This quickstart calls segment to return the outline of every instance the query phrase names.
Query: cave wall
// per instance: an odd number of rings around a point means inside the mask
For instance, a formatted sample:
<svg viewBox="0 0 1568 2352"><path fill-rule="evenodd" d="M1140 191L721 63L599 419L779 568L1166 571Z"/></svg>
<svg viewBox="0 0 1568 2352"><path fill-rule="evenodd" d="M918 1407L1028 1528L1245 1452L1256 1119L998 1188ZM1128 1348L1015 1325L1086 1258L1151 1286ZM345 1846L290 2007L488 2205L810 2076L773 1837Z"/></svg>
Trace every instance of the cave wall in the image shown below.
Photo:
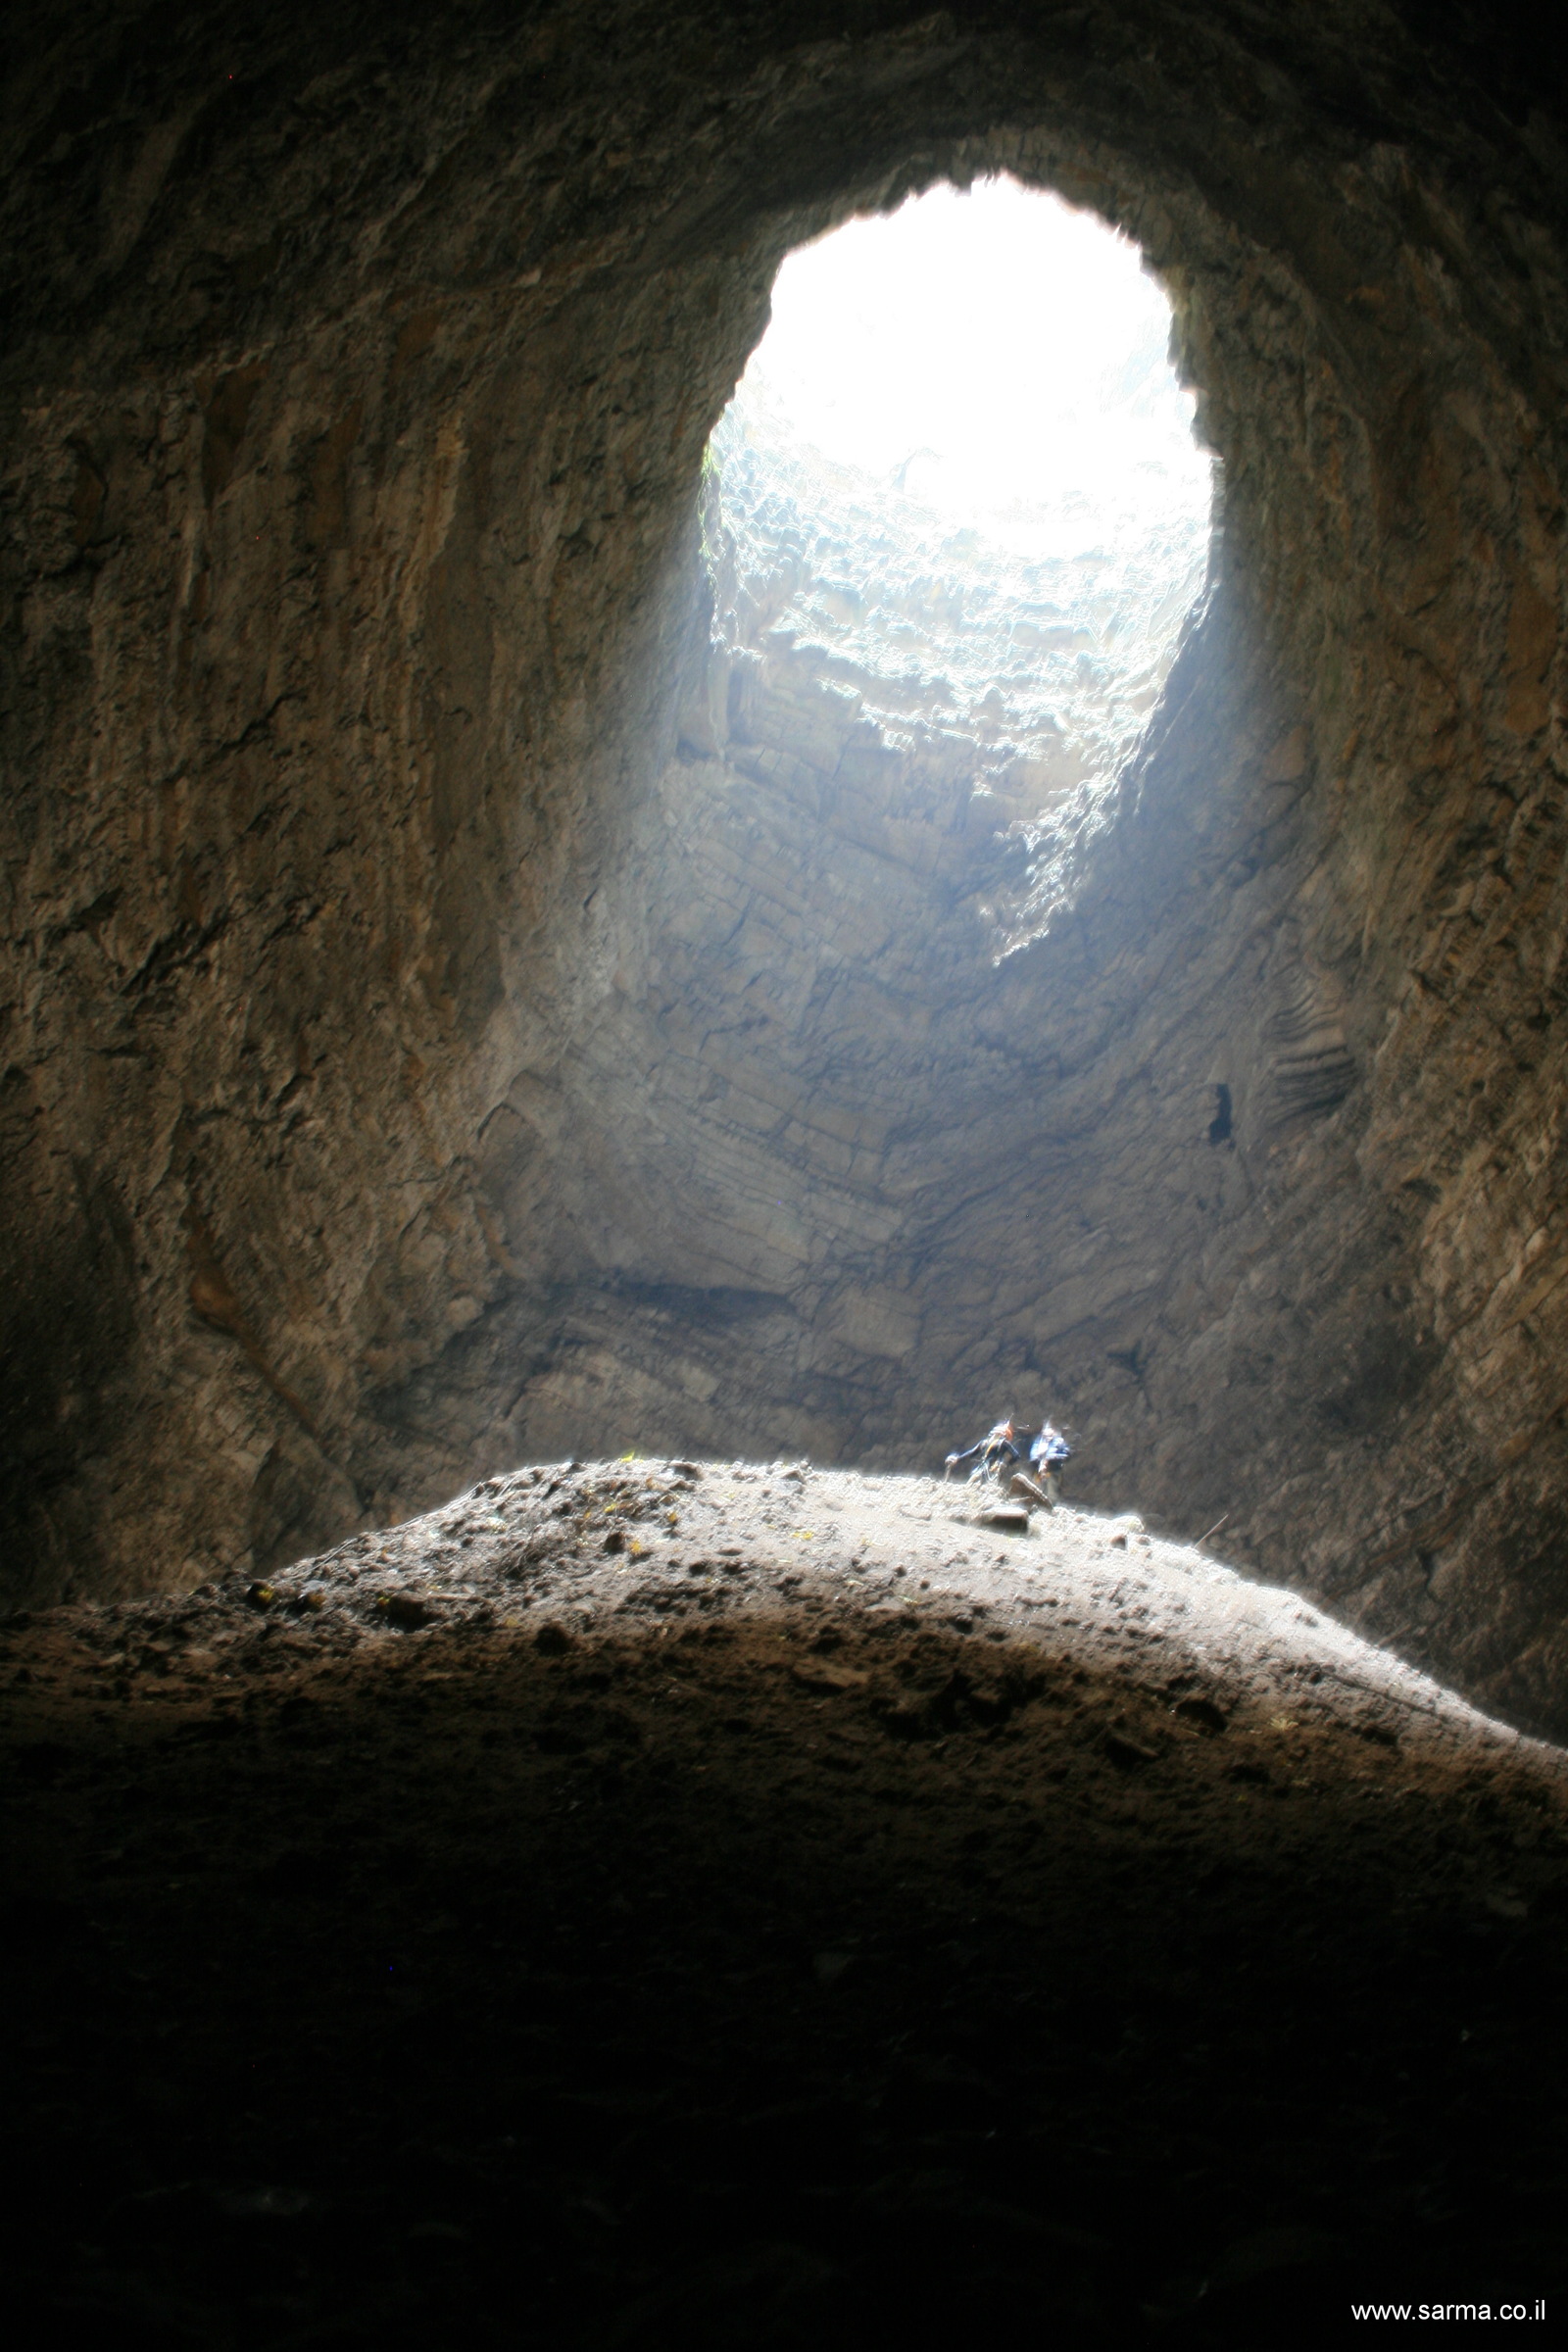
<svg viewBox="0 0 1568 2352"><path fill-rule="evenodd" d="M517 1452L616 1444L802 1445L840 1458L924 1459L1006 1384L1077 1419L1085 1488L1195 1531L1226 1509L1235 1555L1299 1582L1522 1720L1568 1721L1560 1492L1568 1359L1562 1217L1561 525L1565 155L1552 81L1507 16L1147 5L1120 11L500 9L24 10L12 22L5 103L4 1105L5 1565L13 1596L143 1588L282 1559L436 1499ZM1167 283L1226 494L1213 584L1136 764L1030 882L935 781L818 729L759 752L757 711L715 700L696 496L703 444L762 324L776 262L803 235L936 178L1001 168L1056 187L1137 234ZM1035 893L1037 938L998 962L971 948L998 880Z"/></svg>

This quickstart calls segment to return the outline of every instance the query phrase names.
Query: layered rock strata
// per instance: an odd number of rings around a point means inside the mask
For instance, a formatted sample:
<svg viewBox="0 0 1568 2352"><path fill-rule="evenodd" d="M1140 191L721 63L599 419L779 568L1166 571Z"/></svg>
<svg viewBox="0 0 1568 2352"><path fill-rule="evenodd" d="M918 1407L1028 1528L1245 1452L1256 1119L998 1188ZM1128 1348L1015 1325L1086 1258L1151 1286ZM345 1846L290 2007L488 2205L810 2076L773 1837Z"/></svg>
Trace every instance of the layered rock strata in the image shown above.
<svg viewBox="0 0 1568 2352"><path fill-rule="evenodd" d="M31 12L6 100L5 615L4 1410L11 1591L119 1592L299 1555L555 1444L803 1445L836 1459L921 1459L1007 1389L1076 1419L1087 1480L1190 1531L1228 1510L1227 1542L1525 1722L1562 1725L1568 1608L1556 1501L1568 1458L1562 1123L1561 517L1565 146L1501 27L1477 49L1458 16L1422 49L1397 12L1250 15L1151 4L1114 17L878 12L802 26L788 11L434 12L195 14L173 41L130 9ZM1227 498L1214 582L1134 766L1013 865L950 777L833 726L808 693L789 718L708 690L712 627L696 516L701 459L793 242L941 176L1002 169L1094 204L1139 238L1168 285ZM1002 895L1022 949L995 959L982 911Z"/></svg>

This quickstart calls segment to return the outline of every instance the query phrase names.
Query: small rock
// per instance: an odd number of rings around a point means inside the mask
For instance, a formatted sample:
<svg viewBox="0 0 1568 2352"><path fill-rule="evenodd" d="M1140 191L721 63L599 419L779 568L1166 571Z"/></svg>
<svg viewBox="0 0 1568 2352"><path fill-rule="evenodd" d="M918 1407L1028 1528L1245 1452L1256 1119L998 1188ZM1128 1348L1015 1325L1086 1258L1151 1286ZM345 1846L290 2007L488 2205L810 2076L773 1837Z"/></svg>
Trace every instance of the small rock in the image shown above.
<svg viewBox="0 0 1568 2352"><path fill-rule="evenodd" d="M1114 1730L1107 1730L1103 1736L1102 1746L1112 1762L1124 1769L1135 1769L1157 1761L1157 1751Z"/></svg>
<svg viewBox="0 0 1568 2352"><path fill-rule="evenodd" d="M254 1582L247 1588L244 1598L252 1606L259 1609L267 1609L274 1604L278 1596L275 1589L269 1583Z"/></svg>
<svg viewBox="0 0 1568 2352"><path fill-rule="evenodd" d="M289 2186L265 2186L246 2190L215 2190L211 2192L214 2202L229 2217L251 2219L292 2219L308 2211L315 2201L307 2191Z"/></svg>
<svg viewBox="0 0 1568 2352"><path fill-rule="evenodd" d="M258 1890L270 1897L330 1899L341 1896L350 1866L346 1856L322 1850L289 1848L255 1875Z"/></svg>
<svg viewBox="0 0 1568 2352"><path fill-rule="evenodd" d="M1210 2292L1221 2292L1287 2270L1318 2270L1346 2255L1348 2241L1306 2225L1287 2224L1257 2231L1231 2244L1213 2260L1208 2281Z"/></svg>
<svg viewBox="0 0 1568 2352"><path fill-rule="evenodd" d="M65 1898L39 1893L21 1892L0 1898L0 1932L9 1954L48 1955L84 1936L89 1931L89 1922L80 1907Z"/></svg>
<svg viewBox="0 0 1568 2352"><path fill-rule="evenodd" d="M791 1668L791 1679L802 1689L817 1694L840 1694L865 1689L871 1679L867 1672L825 1663L798 1664Z"/></svg>
<svg viewBox="0 0 1568 2352"><path fill-rule="evenodd" d="M435 1612L424 1603L412 1595L402 1594L380 1595L375 1604L377 1611L385 1621L403 1630L416 1630L432 1622Z"/></svg>

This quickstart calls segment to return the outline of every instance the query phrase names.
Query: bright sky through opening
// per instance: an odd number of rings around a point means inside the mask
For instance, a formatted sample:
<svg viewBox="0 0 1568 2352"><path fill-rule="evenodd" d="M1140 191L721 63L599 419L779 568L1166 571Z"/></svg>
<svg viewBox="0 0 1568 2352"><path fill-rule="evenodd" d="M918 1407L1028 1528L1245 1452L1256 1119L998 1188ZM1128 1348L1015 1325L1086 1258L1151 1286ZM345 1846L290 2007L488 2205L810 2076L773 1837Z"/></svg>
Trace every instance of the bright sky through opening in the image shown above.
<svg viewBox="0 0 1568 2352"><path fill-rule="evenodd" d="M1168 368L1169 305L1131 242L1091 214L1007 179L988 179L966 191L945 186L908 200L892 216L857 220L789 257L776 278L771 323L739 390L740 413L813 446L829 460L878 477L955 521L979 525L1018 547L1064 555L1093 542L1100 526L1207 515L1211 461L1193 441L1193 402Z"/></svg>

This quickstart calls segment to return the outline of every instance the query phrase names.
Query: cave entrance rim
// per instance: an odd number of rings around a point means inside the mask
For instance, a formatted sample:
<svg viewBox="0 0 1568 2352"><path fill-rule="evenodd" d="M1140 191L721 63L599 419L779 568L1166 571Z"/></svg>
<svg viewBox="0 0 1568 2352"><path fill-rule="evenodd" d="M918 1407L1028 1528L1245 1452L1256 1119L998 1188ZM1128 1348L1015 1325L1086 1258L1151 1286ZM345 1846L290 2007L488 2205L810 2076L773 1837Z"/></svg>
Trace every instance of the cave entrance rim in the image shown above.
<svg viewBox="0 0 1568 2352"><path fill-rule="evenodd" d="M708 493L723 526L719 550L704 530L718 622L742 654L815 675L825 693L854 697L884 742L904 751L967 738L983 810L1004 825L1040 822L1077 789L1102 790L1144 738L1182 632L1205 587L1214 500L1212 456L1196 441L1193 401L1171 368L1172 307L1133 242L1093 212L1000 172L923 188L888 213L858 216L788 255L774 279L769 322L707 449Z"/></svg>

